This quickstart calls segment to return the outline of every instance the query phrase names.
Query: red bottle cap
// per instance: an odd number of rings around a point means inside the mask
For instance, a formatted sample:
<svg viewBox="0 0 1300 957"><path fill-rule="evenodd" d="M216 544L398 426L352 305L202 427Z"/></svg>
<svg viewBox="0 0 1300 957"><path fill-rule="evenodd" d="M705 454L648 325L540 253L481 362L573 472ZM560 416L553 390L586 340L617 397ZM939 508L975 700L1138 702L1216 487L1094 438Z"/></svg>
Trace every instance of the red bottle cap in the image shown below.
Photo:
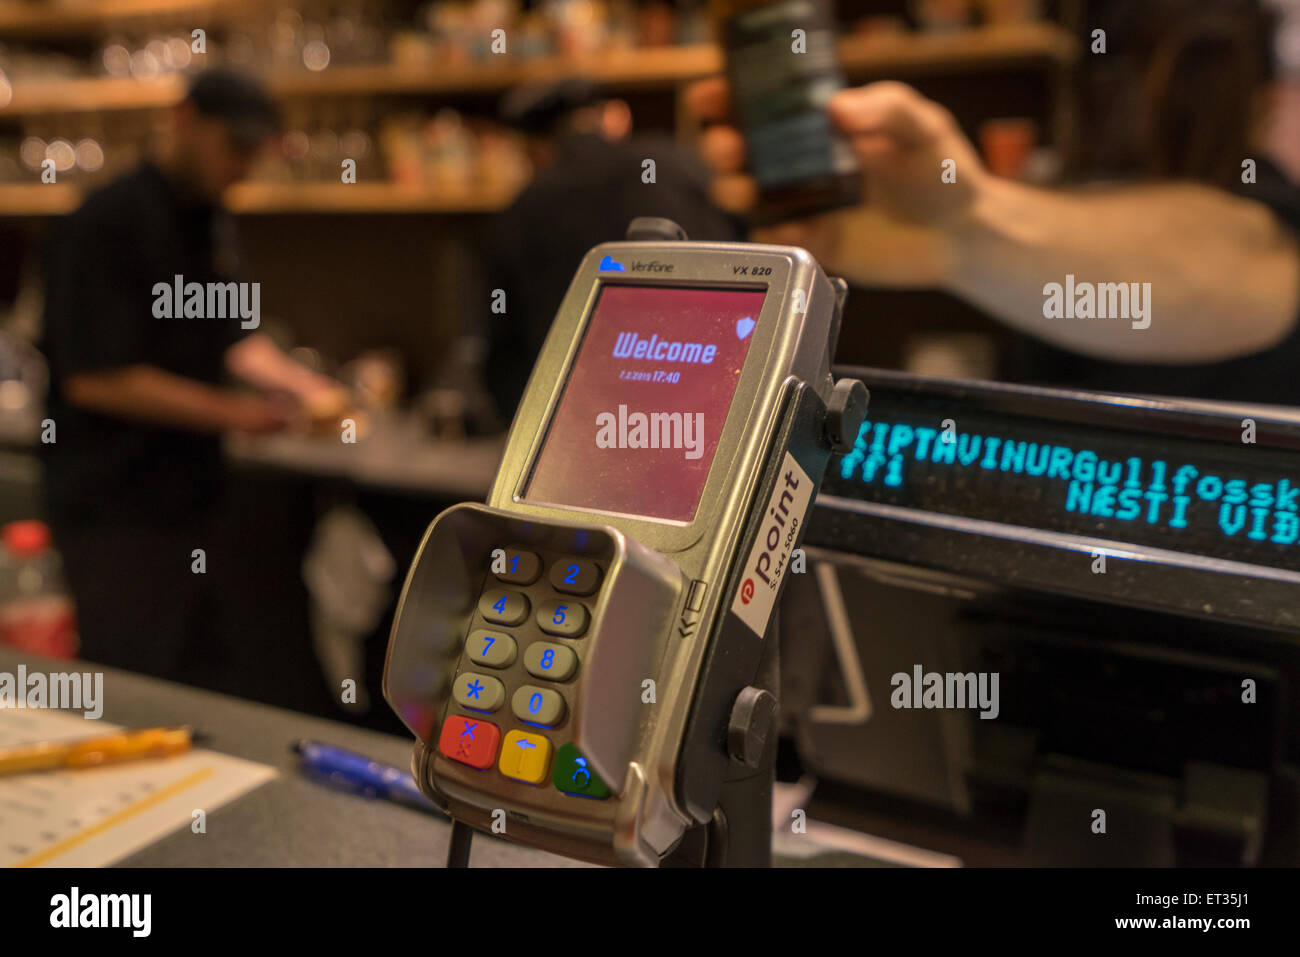
<svg viewBox="0 0 1300 957"><path fill-rule="evenodd" d="M39 520L24 520L7 523L3 528L3 543L10 553L20 557L33 557L42 553L49 548L51 536L48 526Z"/></svg>

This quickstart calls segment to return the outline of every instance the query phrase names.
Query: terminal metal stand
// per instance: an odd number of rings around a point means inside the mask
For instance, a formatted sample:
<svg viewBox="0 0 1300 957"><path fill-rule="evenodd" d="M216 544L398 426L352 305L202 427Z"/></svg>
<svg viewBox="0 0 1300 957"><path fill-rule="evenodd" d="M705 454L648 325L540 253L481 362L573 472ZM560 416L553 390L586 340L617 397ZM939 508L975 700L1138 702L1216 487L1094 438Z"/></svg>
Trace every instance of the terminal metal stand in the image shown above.
<svg viewBox="0 0 1300 957"><path fill-rule="evenodd" d="M772 805L779 726L774 706L769 720L757 724L767 724L761 740L751 739L747 745L760 751L757 764L752 767L734 758L729 764L712 821L689 830L675 850L662 862L662 867L771 867ZM740 693L742 699L751 691L765 691L774 705L779 691L779 614L773 614L764 642L764 651L752 685Z"/></svg>

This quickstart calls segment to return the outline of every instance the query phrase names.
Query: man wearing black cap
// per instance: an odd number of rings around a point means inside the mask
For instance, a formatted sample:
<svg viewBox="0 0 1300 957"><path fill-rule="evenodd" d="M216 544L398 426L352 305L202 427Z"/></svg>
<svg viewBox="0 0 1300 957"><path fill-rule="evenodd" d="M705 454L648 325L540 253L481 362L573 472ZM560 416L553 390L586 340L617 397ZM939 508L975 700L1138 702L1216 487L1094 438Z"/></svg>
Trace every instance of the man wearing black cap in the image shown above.
<svg viewBox="0 0 1300 957"><path fill-rule="evenodd" d="M245 281L230 219L219 206L223 191L242 178L277 130L276 107L256 83L234 72L211 70L196 77L186 98L171 113L167 140L141 166L94 193L59 226L49 253L43 350L50 364L49 416L55 422L55 441L44 445L47 510L78 610L83 658L200 684L245 667L212 634L219 568L235 560L219 543L223 467L219 437L226 431L267 432L285 427L295 413L293 400L305 407L329 405L337 394L331 382L290 361L266 336L257 332L260 286ZM289 397L290 403L222 386L225 372Z"/></svg>
<svg viewBox="0 0 1300 957"><path fill-rule="evenodd" d="M625 101L602 98L593 84L573 79L510 90L500 106L501 121L522 133L535 175L530 185L492 222L482 266L487 288L505 291L505 312L491 312L488 325L487 384L505 421L509 422L522 395L534 363L571 278L585 253L597 243L623 239L629 222L639 216L661 216L680 224L692 240L737 241L742 236L739 224L716 208L709 198L710 177L706 167L667 137L631 134L631 113ZM648 176L646 160L654 160L654 177ZM487 295L476 298L482 304L491 301Z"/></svg>

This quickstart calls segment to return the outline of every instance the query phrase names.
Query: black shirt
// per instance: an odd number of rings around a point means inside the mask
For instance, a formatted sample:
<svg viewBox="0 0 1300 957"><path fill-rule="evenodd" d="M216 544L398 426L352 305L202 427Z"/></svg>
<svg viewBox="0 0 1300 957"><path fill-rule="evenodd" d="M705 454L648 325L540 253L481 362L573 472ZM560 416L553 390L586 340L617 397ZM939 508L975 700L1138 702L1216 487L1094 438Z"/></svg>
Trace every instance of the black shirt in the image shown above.
<svg viewBox="0 0 1300 957"><path fill-rule="evenodd" d="M1268 350L1226 361L1180 365L1129 363L1100 360L1069 353L1036 340L1020 338L1005 375L1013 380L1129 394L1152 394L1231 401L1300 406L1300 315L1286 339ZM1277 167L1266 160L1258 160L1256 183L1241 185L1237 194L1265 203L1282 223L1300 238L1300 189Z"/></svg>
<svg viewBox="0 0 1300 957"><path fill-rule="evenodd" d="M598 243L624 240L628 224L639 215L665 217L683 227L691 240L738 241L742 236L739 225L709 202L707 172L691 156L669 140L642 137L617 143L590 134L568 134L556 141L554 162L539 173L508 209L495 218L484 263L484 276L488 289L502 289L506 295L506 312L491 315L486 373L488 386L506 420L515 410L554 316L583 256ZM642 181L644 159L655 159L655 183Z"/></svg>
<svg viewBox="0 0 1300 957"><path fill-rule="evenodd" d="M202 514L216 502L222 479L220 437L134 422L93 413L66 403L61 389L68 375L145 364L213 385L221 380L226 350L245 334L238 318L156 318L154 285L182 276L186 284L234 280L239 271L230 218L214 207L188 198L155 166L147 162L93 194L57 227L49 250L42 349L50 365L49 417L55 421L56 441L43 446L47 503L52 520L171 524Z"/></svg>

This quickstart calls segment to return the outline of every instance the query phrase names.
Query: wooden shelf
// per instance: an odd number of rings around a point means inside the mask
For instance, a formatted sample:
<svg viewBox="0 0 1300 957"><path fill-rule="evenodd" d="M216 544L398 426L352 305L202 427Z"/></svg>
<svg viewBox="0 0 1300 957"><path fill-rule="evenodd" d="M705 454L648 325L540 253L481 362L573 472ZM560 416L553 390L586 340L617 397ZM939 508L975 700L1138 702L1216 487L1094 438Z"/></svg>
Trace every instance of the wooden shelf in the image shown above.
<svg viewBox="0 0 1300 957"><path fill-rule="evenodd" d="M133 21L158 18L206 18L237 13L240 8L251 6L252 0L0 0L0 38L77 37L129 27Z"/></svg>
<svg viewBox="0 0 1300 957"><path fill-rule="evenodd" d="M117 78L84 78L35 83L13 82L13 99L8 107L0 110L0 118L10 115L39 115L55 113L98 112L147 109L168 106L180 100L185 88L183 79L176 74L145 81Z"/></svg>
<svg viewBox="0 0 1300 957"><path fill-rule="evenodd" d="M60 215L76 208L81 200L82 192L75 186L59 184L16 184L0 183L0 216L15 217Z"/></svg>
<svg viewBox="0 0 1300 957"><path fill-rule="evenodd" d="M275 183L247 182L234 187L227 196L227 206L233 213L248 215L279 214L378 214L392 213L457 214L489 213L504 209L514 197L515 190L507 188L477 188L461 190L398 186L388 183L331 184L327 183ZM77 208L84 192L73 184L28 184L0 184L0 217L37 217L64 214Z"/></svg>
<svg viewBox="0 0 1300 957"><path fill-rule="evenodd" d="M430 65L384 65L342 66L318 73L298 72L271 75L266 79L275 94L282 97L406 95L449 95L499 92L523 82L539 82L579 76L602 85L624 89L671 88L681 83L721 72L721 53L711 43L691 46L614 51L581 58L551 57L520 61L502 60L462 66ZM1072 37L1053 25L1036 24L1016 27L988 28L947 35L912 34L902 36L850 37L840 41L841 61L849 77L885 76L903 78L936 73L970 71L984 72L1019 65L1061 65L1077 54ZM15 82L12 101L0 117L75 112L147 109L168 106L181 96L184 81L178 76L147 80L91 78L35 83Z"/></svg>
<svg viewBox="0 0 1300 957"><path fill-rule="evenodd" d="M419 94L449 94L503 91L523 82L544 82L578 76L595 83L623 87L671 87L677 83L715 73L721 70L721 56L712 44L612 51L576 58L545 57L518 60L502 57L468 65L389 65L345 66L316 73L302 71L268 77L272 89L280 96Z"/></svg>
<svg viewBox="0 0 1300 957"><path fill-rule="evenodd" d="M1031 65L1063 66L1072 63L1079 54L1077 42L1067 31L1051 23L1033 23L973 29L949 34L918 33L901 36L849 36L838 41L839 55L843 68L850 77L889 74L896 79L949 72L989 72L1012 67Z"/></svg>
<svg viewBox="0 0 1300 957"><path fill-rule="evenodd" d="M228 209L239 214L364 213L425 213L442 214L494 212L505 208L515 196L515 189L478 187L464 190L400 186L388 183L291 183L287 184L247 182L232 188L227 197Z"/></svg>

